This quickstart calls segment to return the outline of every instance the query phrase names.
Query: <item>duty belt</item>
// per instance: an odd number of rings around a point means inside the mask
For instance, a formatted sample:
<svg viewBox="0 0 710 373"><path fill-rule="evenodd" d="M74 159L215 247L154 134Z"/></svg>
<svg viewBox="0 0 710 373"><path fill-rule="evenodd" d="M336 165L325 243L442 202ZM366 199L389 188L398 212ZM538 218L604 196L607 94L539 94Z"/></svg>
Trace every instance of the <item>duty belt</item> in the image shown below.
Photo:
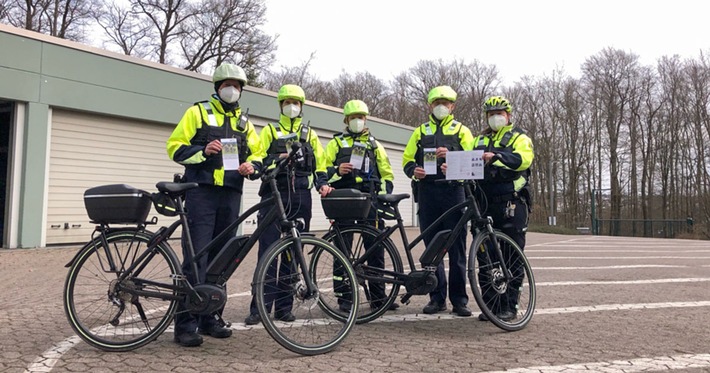
<svg viewBox="0 0 710 373"><path fill-rule="evenodd" d="M517 192L512 192L514 193L502 194L504 195L499 195L488 197L488 200L492 203L497 203L506 202L518 199L522 198L521 197L521 195Z"/></svg>

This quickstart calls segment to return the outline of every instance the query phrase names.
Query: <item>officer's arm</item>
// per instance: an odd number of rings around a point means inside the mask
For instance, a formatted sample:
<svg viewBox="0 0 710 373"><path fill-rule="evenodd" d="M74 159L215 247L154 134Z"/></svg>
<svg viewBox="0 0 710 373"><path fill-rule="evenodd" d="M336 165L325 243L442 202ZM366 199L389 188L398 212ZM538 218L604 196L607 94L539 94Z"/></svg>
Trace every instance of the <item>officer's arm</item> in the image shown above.
<svg viewBox="0 0 710 373"><path fill-rule="evenodd" d="M184 114L182 118L173 131L166 143L166 148L169 158L180 164L186 165L193 164L198 164L204 162L207 158L204 152L204 146L192 145L190 142L195 135L197 130L197 126L202 124L200 112L200 107L196 106L191 106Z"/></svg>
<svg viewBox="0 0 710 373"><path fill-rule="evenodd" d="M418 144L420 139L420 131L417 129L415 129L411 136L405 149L402 156L402 160L403 170L405 174L408 178L414 179L414 169L419 166L416 164L415 157L418 148Z"/></svg>
<svg viewBox="0 0 710 373"><path fill-rule="evenodd" d="M329 141L325 149L325 155L327 167L327 176L330 184L340 179L340 177L338 174L338 169L336 163L336 159L339 148L337 141L339 141L334 138Z"/></svg>
<svg viewBox="0 0 710 373"><path fill-rule="evenodd" d="M534 153L532 141L526 134L520 134L514 141L512 148L506 148L497 153L500 159L493 164L516 171L524 171L530 167L534 158Z"/></svg>
<svg viewBox="0 0 710 373"><path fill-rule="evenodd" d="M249 121L247 121L246 129L247 141L247 146L249 147L251 154L247 157L246 161L251 163L254 168L254 173L248 177L253 180L259 177L263 167L262 161L266 154L259 137L256 132L254 125Z"/></svg>
<svg viewBox="0 0 710 373"><path fill-rule="evenodd" d="M469 128L462 125L461 129L459 133L459 139L462 149L462 150L466 151L473 150L475 145L474 138Z"/></svg>
<svg viewBox="0 0 710 373"><path fill-rule="evenodd" d="M311 127L309 129L311 133L310 140L311 147L313 148L314 156L316 161L315 180L315 186L317 191L319 191L321 187L328 184L327 160L326 159L325 152L317 134Z"/></svg>
<svg viewBox="0 0 710 373"><path fill-rule="evenodd" d="M394 176L390 161L387 155L385 148L376 140L377 147L375 151L378 170L380 174L380 178L382 183L380 193L384 193L391 194L393 190L393 184Z"/></svg>

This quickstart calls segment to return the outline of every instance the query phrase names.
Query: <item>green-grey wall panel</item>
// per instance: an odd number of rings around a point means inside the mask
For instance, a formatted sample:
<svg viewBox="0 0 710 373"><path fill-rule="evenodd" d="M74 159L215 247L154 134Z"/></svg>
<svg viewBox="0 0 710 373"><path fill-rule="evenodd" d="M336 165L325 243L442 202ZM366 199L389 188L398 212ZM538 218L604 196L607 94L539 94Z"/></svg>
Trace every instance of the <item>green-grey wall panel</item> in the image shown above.
<svg viewBox="0 0 710 373"><path fill-rule="evenodd" d="M98 86L109 87L128 92L144 95L189 101L196 93L212 91L211 84L202 77L193 77L130 62L125 60L117 59L86 52L80 53L71 48L45 43L43 47L42 73L48 76L61 78Z"/></svg>
<svg viewBox="0 0 710 373"><path fill-rule="evenodd" d="M30 72L39 72L41 67L41 54L42 42L23 37L0 32L0 66L7 67Z"/></svg>
<svg viewBox="0 0 710 373"><path fill-rule="evenodd" d="M126 91L110 87L92 85L80 82L45 76L42 81L41 102L54 106L76 110L95 112L118 116L138 118L145 120L161 122L176 123L189 105L184 102Z"/></svg>
<svg viewBox="0 0 710 373"><path fill-rule="evenodd" d="M0 98L29 102L29 101L38 102L40 94L40 75L12 68L8 68L0 66Z"/></svg>
<svg viewBox="0 0 710 373"><path fill-rule="evenodd" d="M19 247L28 248L41 246L42 233L45 228L43 224L44 205L45 177L48 165L46 164L49 136L48 120L49 110L48 105L30 102L27 107L24 134L24 138L22 142L23 151L22 178L22 190L20 198L20 215L18 241Z"/></svg>

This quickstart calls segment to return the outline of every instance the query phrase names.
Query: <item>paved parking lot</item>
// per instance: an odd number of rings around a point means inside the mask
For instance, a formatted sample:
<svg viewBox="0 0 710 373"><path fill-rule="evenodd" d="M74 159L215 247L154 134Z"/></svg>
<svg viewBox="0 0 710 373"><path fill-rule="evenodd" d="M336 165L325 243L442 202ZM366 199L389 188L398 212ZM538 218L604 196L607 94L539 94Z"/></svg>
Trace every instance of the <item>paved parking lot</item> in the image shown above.
<svg viewBox="0 0 710 373"><path fill-rule="evenodd" d="M243 324L250 298L248 287L256 255L254 250L227 286L231 296L225 311L225 319L232 321L235 332L232 338L225 340L206 339L200 348L185 349L173 344L171 331L139 350L123 353L106 353L90 347L75 336L67 322L62 307L62 287L67 271L63 266L74 254L77 247L0 251L0 282L5 286L0 295L0 372L147 372L151 371L200 372L248 371L253 372L293 371L354 372L486 372L511 370L517 372L565 372L588 371L623 372L677 370L684 372L710 372L710 242L591 236L565 236L530 233L526 252L534 269L538 294L536 315L525 330L512 333L502 331L491 324L445 313L425 318L420 312L428 298L420 296L376 322L356 326L346 340L332 353L310 357L296 355L282 348L261 328L245 328ZM477 311L471 294L471 307Z"/></svg>

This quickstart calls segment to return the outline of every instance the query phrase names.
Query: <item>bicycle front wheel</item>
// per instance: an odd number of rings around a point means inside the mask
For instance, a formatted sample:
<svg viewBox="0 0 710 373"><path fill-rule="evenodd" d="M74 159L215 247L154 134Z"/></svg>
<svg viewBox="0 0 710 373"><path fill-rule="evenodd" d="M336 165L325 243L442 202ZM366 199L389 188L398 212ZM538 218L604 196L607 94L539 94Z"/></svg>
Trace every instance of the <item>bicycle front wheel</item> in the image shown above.
<svg viewBox="0 0 710 373"><path fill-rule="evenodd" d="M177 291L154 285L158 283L168 286L177 286L176 274L181 273L179 262L172 249L162 244L150 252L123 280L119 280L147 249L151 233L146 231L125 230L107 233L105 241L98 237L82 248L73 261L65 283L63 299L65 312L71 326L80 338L89 344L105 351L129 351L140 347L154 340L170 325L177 306L177 301L163 298L159 295L174 296ZM153 292L156 296L138 296L131 292L135 290Z"/></svg>
<svg viewBox="0 0 710 373"><path fill-rule="evenodd" d="M480 309L495 326L507 331L516 331L525 327L533 317L536 301L536 289L532 270L528 261L523 252L513 239L499 231L492 233L483 232L476 235L470 249L468 261L468 275L474 297ZM494 239L498 242L502 255L501 259L494 248ZM506 278L504 271L503 262L510 273L510 277Z"/></svg>
<svg viewBox="0 0 710 373"><path fill-rule="evenodd" d="M260 316L266 330L279 344L293 352L305 355L315 355L329 352L342 342L354 325L357 313L358 293L350 291L347 301L355 305L344 318L335 318L322 310L322 303L337 304L336 297L332 287L333 265L342 268L343 281L350 286L356 281L355 274L347 258L338 250L322 239L311 237L281 239L274 243L259 261L252 286ZM329 263L328 272L318 271L314 268L301 268L297 263L294 243L297 239L301 241L305 263L313 263L311 256L318 252L320 263ZM304 275L310 277L315 285L315 291L309 294Z"/></svg>
<svg viewBox="0 0 710 373"><path fill-rule="evenodd" d="M363 257L367 251L372 249L363 264L356 266L355 271L358 277L357 286L360 304L357 319L358 324L369 322L376 319L388 311L395 301L400 289L400 284L394 283L392 273L403 274L403 264L397 248L389 237L385 238L373 250L373 244L381 232L370 226L364 225L351 226L333 229L322 238L337 247L350 258L351 263ZM337 304L323 304L325 311L337 318L346 316L351 305L341 295ZM320 257L319 253L314 253L311 267L325 273L328 269L328 263L320 263ZM333 287L337 290L340 283L338 269L332 267ZM389 271L389 275L385 275L385 271Z"/></svg>

